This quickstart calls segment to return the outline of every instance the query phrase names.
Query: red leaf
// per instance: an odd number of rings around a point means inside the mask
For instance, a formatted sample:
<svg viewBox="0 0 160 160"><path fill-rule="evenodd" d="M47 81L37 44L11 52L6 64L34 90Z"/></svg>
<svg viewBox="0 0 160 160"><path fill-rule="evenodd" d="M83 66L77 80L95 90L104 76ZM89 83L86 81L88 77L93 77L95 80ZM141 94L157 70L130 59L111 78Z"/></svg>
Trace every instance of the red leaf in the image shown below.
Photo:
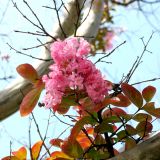
<svg viewBox="0 0 160 160"><path fill-rule="evenodd" d="M141 94L137 89L130 85L126 83L122 83L121 86L123 93L128 97L131 102L139 108L141 108L143 104L143 99Z"/></svg>
<svg viewBox="0 0 160 160"><path fill-rule="evenodd" d="M137 132L141 137L144 137L148 135L148 133L151 133L153 127L151 123L146 121L143 121L141 122L136 126Z"/></svg>
<svg viewBox="0 0 160 160"><path fill-rule="evenodd" d="M24 78L32 82L33 83L35 83L37 79L38 81L39 77L37 72L33 67L33 66L29 64L22 64L20 65L16 68L16 69L19 74Z"/></svg>
<svg viewBox="0 0 160 160"><path fill-rule="evenodd" d="M31 113L34 108L36 105L39 99L42 89L43 88L35 88L33 89L24 97L22 102L20 106L20 112L21 116L26 116L30 113Z"/></svg>
<svg viewBox="0 0 160 160"><path fill-rule="evenodd" d="M26 160L27 155L27 151L25 147L21 147L18 151L12 152L13 155L20 160Z"/></svg>
<svg viewBox="0 0 160 160"><path fill-rule="evenodd" d="M156 88L152 86L147 86L147 87L143 89L142 93L143 97L144 98L146 102L150 102L154 96L156 92Z"/></svg>
<svg viewBox="0 0 160 160"><path fill-rule="evenodd" d="M137 130L132 126L128 124L126 124L126 130L128 134L132 136L132 135L136 135L137 134Z"/></svg>
<svg viewBox="0 0 160 160"><path fill-rule="evenodd" d="M33 159L37 159L39 155L39 153L41 149L43 142L44 141L40 141L36 143L32 146L31 152L32 150L32 157Z"/></svg>
<svg viewBox="0 0 160 160"><path fill-rule="evenodd" d="M61 145L63 142L63 140L58 138L50 140L50 144L57 147L61 147Z"/></svg>
<svg viewBox="0 0 160 160"><path fill-rule="evenodd" d="M128 107L131 103L127 97L121 93L119 94L114 98L118 98L120 100L118 101L119 100L111 102L112 105L122 107Z"/></svg>
<svg viewBox="0 0 160 160"><path fill-rule="evenodd" d="M105 118L113 116L113 115L118 116L126 115L126 112L123 110L119 108L111 108L113 109L108 109L104 111L102 116Z"/></svg>

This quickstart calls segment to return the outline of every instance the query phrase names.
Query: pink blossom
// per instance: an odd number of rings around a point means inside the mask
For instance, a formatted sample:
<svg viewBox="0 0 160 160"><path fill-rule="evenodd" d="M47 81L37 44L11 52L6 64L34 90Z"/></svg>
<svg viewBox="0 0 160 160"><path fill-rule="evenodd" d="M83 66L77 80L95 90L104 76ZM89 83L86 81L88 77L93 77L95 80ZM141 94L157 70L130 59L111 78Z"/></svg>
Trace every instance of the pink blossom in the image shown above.
<svg viewBox="0 0 160 160"><path fill-rule="evenodd" d="M49 74L43 76L43 82L45 83L46 95L44 98L44 102L47 108L53 107L56 106L61 103L62 98L64 95L66 89L69 88L73 90L83 91L87 93L89 97L94 101L92 102L98 103L104 99L105 95L107 95L108 91L108 89L104 79L103 79L101 74L99 70L96 69L94 64L91 61L87 60L85 56L90 53L90 44L82 38L77 38L73 37L67 39L63 41L58 40L60 41L54 42L51 46L51 55L55 63L55 64L51 65ZM55 111L57 110L54 107Z"/></svg>
<svg viewBox="0 0 160 160"><path fill-rule="evenodd" d="M90 98L96 103L97 103L103 100L104 98L107 93L108 89L106 83L103 79L101 74L99 70L95 69L94 68L93 72L90 73L86 79L85 84L86 90Z"/></svg>
<svg viewBox="0 0 160 160"><path fill-rule="evenodd" d="M1 57L2 62L4 60L8 62L9 62L10 56L7 54L2 56Z"/></svg>
<svg viewBox="0 0 160 160"><path fill-rule="evenodd" d="M115 36L115 33L112 31L108 31L110 32L107 32L104 38L105 46L105 50L109 50L113 48L113 40Z"/></svg>
<svg viewBox="0 0 160 160"><path fill-rule="evenodd" d="M59 40L51 45L51 55L55 63L59 64L60 65L65 65L66 63L70 63L70 61L76 57L82 57L88 55L90 51L90 47L89 43L82 38L71 37L73 38L69 38L63 41Z"/></svg>

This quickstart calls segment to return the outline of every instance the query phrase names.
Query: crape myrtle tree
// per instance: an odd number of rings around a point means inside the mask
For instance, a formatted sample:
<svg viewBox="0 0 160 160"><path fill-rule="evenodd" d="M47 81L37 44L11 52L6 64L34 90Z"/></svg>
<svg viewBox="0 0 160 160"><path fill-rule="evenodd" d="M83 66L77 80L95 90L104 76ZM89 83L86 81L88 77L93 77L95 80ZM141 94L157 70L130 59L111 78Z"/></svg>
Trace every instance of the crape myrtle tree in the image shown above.
<svg viewBox="0 0 160 160"><path fill-rule="evenodd" d="M23 1L35 18L36 23L27 17L14 1L12 2L17 11L30 23L39 30L37 32L27 31L15 31L25 34L30 34L36 36L45 36L48 38L46 44L40 41L40 45L35 47L43 47L43 53L38 57L34 57L18 50L9 44L10 49L18 53L36 59L36 63L32 65L28 63L17 66L16 70L23 78L17 78L12 85L0 92L0 119L2 120L19 110L22 117L30 115L36 126L41 140L32 144L27 147L22 146L19 150L11 152L8 156L3 158L3 160L23 160L28 158L33 160L38 159L45 159L49 160L56 159L113 159L132 159L136 160L147 159L158 160L160 156L159 147L160 149L160 138L159 133L152 137L150 135L153 130L153 122L160 118L160 109L152 100L156 92L156 88L150 84L141 90L136 89L136 85L146 81L130 84L130 80L136 70L139 66L146 52L149 52L148 47L154 33L153 32L145 43L142 37L143 47L143 51L133 64L127 75L124 75L119 83L111 82L104 78L100 71L96 68L96 64L100 62L105 63L105 58L110 56L117 49L123 45L125 41L120 44L112 50L108 52L112 47L112 40L115 32L113 28L109 28L106 24L113 23L112 11L116 5L125 7L132 5L144 13L143 6L156 4L160 1L126 0L121 1L115 0L71 0L68 2L60 1L60 6L53 0L51 6L43 6L54 11L57 14L58 24L54 26L53 33L48 33L43 25L37 15L27 1ZM32 112L36 105L49 109L52 116L56 116L59 121L68 125L70 132L68 136L64 139L54 137L50 137L50 144L46 143L47 134L43 137L40 132L39 128L34 115ZM87 58L100 54L100 58L94 63ZM65 118L70 118L71 123L66 123L64 119L62 120L57 117L57 113ZM136 108L132 113L128 113L126 109L133 106ZM124 152L122 153L116 147L117 144L122 145ZM45 94L41 101L39 100L42 90L45 90ZM77 112L72 115L68 114L69 109ZM147 81L153 81L157 78L155 78ZM64 12L62 17L61 10Z"/></svg>

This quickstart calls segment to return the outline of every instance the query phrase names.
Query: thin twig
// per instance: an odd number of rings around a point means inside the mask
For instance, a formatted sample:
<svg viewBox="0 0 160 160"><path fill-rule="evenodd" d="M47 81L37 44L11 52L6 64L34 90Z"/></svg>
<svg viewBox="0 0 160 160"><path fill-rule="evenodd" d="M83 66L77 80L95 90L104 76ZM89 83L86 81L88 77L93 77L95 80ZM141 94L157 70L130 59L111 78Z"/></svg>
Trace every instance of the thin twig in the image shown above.
<svg viewBox="0 0 160 160"><path fill-rule="evenodd" d="M62 26L59 14L59 10L57 9L57 5L55 1L56 0L53 0L54 6L55 8L54 9L56 12L57 17L59 26L61 30L64 37L65 39L67 36Z"/></svg>
<svg viewBox="0 0 160 160"><path fill-rule="evenodd" d="M31 113L32 116L37 129L38 135L39 133L40 138L43 142L43 144L42 144L46 150L49 156L51 156L50 152L48 148L45 143L40 131L38 124L35 118L33 113Z"/></svg>
<svg viewBox="0 0 160 160"><path fill-rule="evenodd" d="M24 55L31 58L43 61L47 61L45 62L50 61L53 59L48 59L38 58L31 55L29 55L20 51L19 51L14 48L9 44L7 42L7 44L10 48L11 49L15 51L15 52L19 54Z"/></svg>
<svg viewBox="0 0 160 160"><path fill-rule="evenodd" d="M116 47L110 52L106 55L105 55L97 60L94 64L99 63L97 62L101 62L101 60L109 56L114 52L115 52L115 50L119 48L121 46L127 42L125 41L123 42Z"/></svg>

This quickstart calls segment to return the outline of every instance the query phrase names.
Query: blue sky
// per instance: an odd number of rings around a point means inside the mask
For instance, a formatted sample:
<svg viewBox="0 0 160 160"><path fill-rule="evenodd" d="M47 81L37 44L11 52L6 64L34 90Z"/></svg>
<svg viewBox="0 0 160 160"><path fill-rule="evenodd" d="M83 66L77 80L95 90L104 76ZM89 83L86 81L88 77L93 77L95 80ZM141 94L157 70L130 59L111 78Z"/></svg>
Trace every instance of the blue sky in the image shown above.
<svg viewBox="0 0 160 160"><path fill-rule="evenodd" d="M135 9L129 8L125 9L118 7L115 12L112 13L115 15L114 21L115 21L114 27L122 27L126 28L126 33L118 35L114 42L114 47L126 40L127 42L113 53L106 61L112 62L112 64L101 63L97 64L97 67L100 68L104 75L110 80L114 82L119 82L124 74L126 75L137 57L142 53L143 48L143 44L140 38L143 37L146 42L154 30L156 29L147 22L145 17ZM0 68L5 68L1 70L1 75L3 78L4 73L11 74L17 76L15 69L17 65L24 63L32 63L33 59L17 54L6 45L7 42L19 50L25 47L33 46L39 43L36 41L36 37L32 36L14 33L13 29L14 30L31 31L35 29L35 28L23 19L13 6L13 5L10 1L7 11L3 20L0 25L0 33L7 34L7 36L1 37L0 42L0 47L1 55L6 53L11 56L11 60L9 64L5 63L4 62L0 64ZM13 151L23 146L19 143L25 144L29 143L28 142L29 117L21 118L18 111L17 113L0 123L0 158L8 154L9 154L10 142L11 140L13 144ZM160 53L159 54L160 48L160 36L158 32L155 32L151 41L148 46L148 49L153 53L146 52L142 63L137 70L135 74L131 80L131 84L132 83L156 77L160 77L159 67ZM53 22L56 24L53 12L54 11L43 8L42 6L50 4L50 0L43 1L33 0L26 1L30 4L42 21L47 30L51 31L53 26ZM44 134L46 125L48 119L49 111L45 109L40 109L37 107L34 113L40 127L42 133ZM65 126L58 122L55 118L51 118L50 125L49 133L48 137L57 137L64 128L65 130ZM17 4L22 11L28 16L34 19L29 11L22 1L17 0ZM153 16L147 16L150 20L158 29L160 21L159 21ZM32 135L33 142L39 139L34 123L32 129L33 137ZM0 0L0 13L4 13L4 9L7 4L7 1ZM41 48L28 51L28 53L37 56L41 52ZM11 82L6 82L0 81L1 84L0 89L1 89ZM160 105L158 98L160 94L159 90L155 99L158 105ZM151 83L158 88L160 87L158 80L155 82ZM140 90L148 84L144 84L137 86ZM158 16L160 11L157 10L155 14ZM45 40L43 37L41 41ZM97 57L93 59L94 62ZM155 7L158 8L158 5Z"/></svg>

